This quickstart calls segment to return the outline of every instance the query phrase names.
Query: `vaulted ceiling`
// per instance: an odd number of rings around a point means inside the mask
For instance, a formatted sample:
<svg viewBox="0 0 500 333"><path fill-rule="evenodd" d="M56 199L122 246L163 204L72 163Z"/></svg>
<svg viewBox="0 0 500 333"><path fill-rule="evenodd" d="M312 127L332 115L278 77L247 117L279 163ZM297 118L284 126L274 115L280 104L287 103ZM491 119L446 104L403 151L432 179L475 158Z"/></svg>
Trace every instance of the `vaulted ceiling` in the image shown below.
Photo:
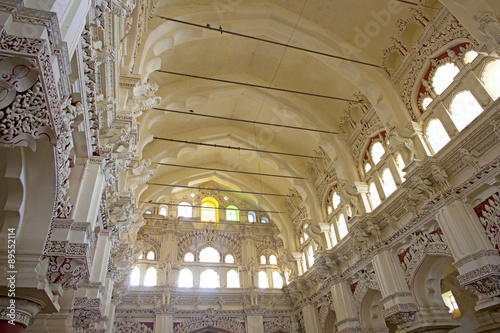
<svg viewBox="0 0 500 333"><path fill-rule="evenodd" d="M351 182L360 179L344 135L324 133L194 116L201 114L338 132L340 120L348 105L346 101L206 80L158 72L162 70L355 100L359 91L363 100L372 104L382 120L407 124L409 118L399 92L382 66L383 51L392 45L391 39L398 35L397 20L410 16L413 6L403 2L363 0L279 0L271 1L237 0L159 0L148 23L133 64L123 70L141 77L142 81L156 82L160 88L155 94L163 99L159 107L188 112L184 114L154 110L145 111L140 120L142 157L156 162L302 177L306 180L163 166L159 166L153 182L202 187L208 183L223 189L284 194L294 187L301 195L313 223L324 222L325 216L308 170L309 158L271 153L218 148L152 139L158 137L311 156L320 145L334 162L339 176ZM159 16L212 27L300 47L367 63L363 64L285 47L164 19ZM239 195L240 199L251 201L264 210L286 211L282 196ZM172 192L182 190L170 187L147 186L142 189L140 201L168 199ZM288 215L270 215L283 234L290 236L293 231ZM440 8L439 1L425 1L426 6ZM427 9L432 17L434 9Z"/></svg>

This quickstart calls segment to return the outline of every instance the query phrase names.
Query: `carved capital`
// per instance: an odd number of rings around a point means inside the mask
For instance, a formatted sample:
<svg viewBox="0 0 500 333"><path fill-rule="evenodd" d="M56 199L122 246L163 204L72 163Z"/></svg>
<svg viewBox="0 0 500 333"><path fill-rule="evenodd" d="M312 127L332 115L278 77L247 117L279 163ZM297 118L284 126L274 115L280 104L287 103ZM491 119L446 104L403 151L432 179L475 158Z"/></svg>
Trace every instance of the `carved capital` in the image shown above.
<svg viewBox="0 0 500 333"><path fill-rule="evenodd" d="M489 264L473 270L467 273L457 276L459 283L463 286L468 286L473 288L477 293L490 297L496 296L500 295L500 268L496 265Z"/></svg>
<svg viewBox="0 0 500 333"><path fill-rule="evenodd" d="M412 303L408 303L404 304L398 304L391 307L383 310L383 317L387 320L395 325L400 325L411 324L415 318L415 314L418 310L417 304Z"/></svg>

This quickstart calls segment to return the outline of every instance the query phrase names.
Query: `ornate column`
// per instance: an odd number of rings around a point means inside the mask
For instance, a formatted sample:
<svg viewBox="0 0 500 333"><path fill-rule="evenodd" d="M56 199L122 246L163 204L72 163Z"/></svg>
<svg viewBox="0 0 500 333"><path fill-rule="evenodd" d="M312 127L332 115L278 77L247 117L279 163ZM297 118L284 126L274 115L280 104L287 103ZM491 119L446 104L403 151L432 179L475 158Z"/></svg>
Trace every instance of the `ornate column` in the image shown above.
<svg viewBox="0 0 500 333"><path fill-rule="evenodd" d="M447 242L456 260L454 264L460 274L457 279L461 285L472 289L477 295L479 299L476 305L476 311L500 305L500 257L487 238L485 232L480 223L477 216L470 207L463 202L461 198L455 195L451 195L450 197L437 203L441 205L436 215L437 220L445 236Z"/></svg>
<svg viewBox="0 0 500 333"><path fill-rule="evenodd" d="M24 331L24 330L29 324L33 317L37 315L38 312L46 305L37 300L31 300L19 298L3 296L0 296L0 332L7 333L19 333Z"/></svg>
<svg viewBox="0 0 500 333"><path fill-rule="evenodd" d="M302 311L304 323L306 333L321 333L322 331L320 325L318 316L318 312L314 304L306 304L302 309Z"/></svg>
<svg viewBox="0 0 500 333"><path fill-rule="evenodd" d="M395 254L391 253L390 250L385 250L375 256L372 261L376 276L383 299L381 301L384 307L383 315L386 320L398 326L400 330L411 325L415 318L415 314L418 309L414 301L410 290L407 283L401 266Z"/></svg>
<svg viewBox="0 0 500 333"><path fill-rule="evenodd" d="M110 299L112 290L106 289L106 276L110 253L111 244L109 238L109 231L105 230L99 234L94 254L92 270L89 283L85 283L81 284L79 289L76 291L73 303L73 326L86 329L91 328L104 329L105 325L105 307Z"/></svg>
<svg viewBox="0 0 500 333"><path fill-rule="evenodd" d="M101 197L104 186L104 175L102 174L103 166L103 158L93 157L87 161L81 176L81 180L72 214L72 218L76 221L83 221L91 223L91 230L93 230L99 210Z"/></svg>
<svg viewBox="0 0 500 333"><path fill-rule="evenodd" d="M345 281L340 281L332 286L331 293L335 311L336 312L338 333L346 333L363 332L360 324L359 318L352 293L349 287Z"/></svg>

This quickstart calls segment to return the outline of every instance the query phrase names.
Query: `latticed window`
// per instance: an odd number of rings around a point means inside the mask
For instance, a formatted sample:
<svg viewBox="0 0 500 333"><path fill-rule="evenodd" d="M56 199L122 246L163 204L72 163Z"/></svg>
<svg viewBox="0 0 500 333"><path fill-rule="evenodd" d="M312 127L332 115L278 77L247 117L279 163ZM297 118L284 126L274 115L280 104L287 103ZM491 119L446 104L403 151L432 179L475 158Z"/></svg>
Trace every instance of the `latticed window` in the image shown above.
<svg viewBox="0 0 500 333"><path fill-rule="evenodd" d="M185 202L181 202L178 206L178 216L181 217L191 218L192 216L192 207L189 203Z"/></svg>
<svg viewBox="0 0 500 333"><path fill-rule="evenodd" d="M212 222L218 222L217 205L215 200L211 198L205 198L201 205L201 221L207 222L211 221Z"/></svg>
<svg viewBox="0 0 500 333"><path fill-rule="evenodd" d="M239 211L237 207L232 205L226 208L226 220L229 221L239 221Z"/></svg>

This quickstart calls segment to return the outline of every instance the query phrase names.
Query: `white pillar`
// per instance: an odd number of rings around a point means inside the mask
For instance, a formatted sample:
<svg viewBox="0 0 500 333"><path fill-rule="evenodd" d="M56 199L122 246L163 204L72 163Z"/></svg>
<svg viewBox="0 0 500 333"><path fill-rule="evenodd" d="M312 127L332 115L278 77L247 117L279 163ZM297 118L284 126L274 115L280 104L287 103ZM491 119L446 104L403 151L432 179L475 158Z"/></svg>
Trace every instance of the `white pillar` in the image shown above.
<svg viewBox="0 0 500 333"><path fill-rule="evenodd" d="M499 289L500 281L500 258L497 251L490 242L487 237L485 231L478 218L471 207L467 206L460 197L453 197L442 203L436 216L436 218L442 230L448 244L456 260L454 264L460 274L457 279L462 286L472 287L479 298L478 302L476 306L476 310L488 308L500 304L500 287Z"/></svg>
<svg viewBox="0 0 500 333"><path fill-rule="evenodd" d="M322 332L319 321L318 314L317 310L313 304L307 304L302 308L302 312L304 321L305 331L307 333L320 333Z"/></svg>
<svg viewBox="0 0 500 333"><path fill-rule="evenodd" d="M332 286L331 293L337 320L336 326L337 324L338 333L357 332L362 332L358 314L354 301L352 293L349 287L345 281L341 281Z"/></svg>
<svg viewBox="0 0 500 333"><path fill-rule="evenodd" d="M375 256L372 262L383 299L381 301L384 307L383 314L385 319L396 325L401 329L412 324L415 318L415 314L418 308L413 299L412 294L407 284L403 270L396 255L388 250L385 250Z"/></svg>

